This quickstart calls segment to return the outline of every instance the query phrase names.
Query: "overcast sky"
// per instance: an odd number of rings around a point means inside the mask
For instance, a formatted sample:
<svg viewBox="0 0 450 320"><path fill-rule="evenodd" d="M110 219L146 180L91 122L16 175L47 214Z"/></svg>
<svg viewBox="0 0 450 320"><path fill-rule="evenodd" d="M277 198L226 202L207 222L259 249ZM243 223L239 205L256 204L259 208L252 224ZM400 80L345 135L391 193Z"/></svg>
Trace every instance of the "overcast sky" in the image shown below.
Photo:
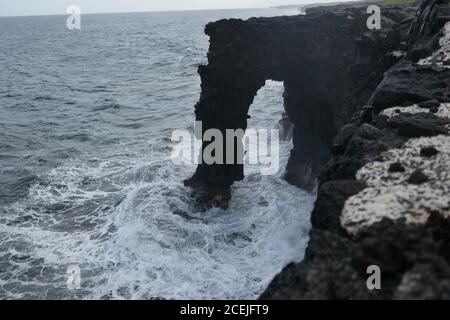
<svg viewBox="0 0 450 320"><path fill-rule="evenodd" d="M66 9L68 5L78 5L83 13L125 12L144 11L194 10L203 9L220 9L243 8L259 8L291 4L313 3L322 2L332 2L338 0L0 0L0 16L33 15L56 14L66 14Z"/></svg>

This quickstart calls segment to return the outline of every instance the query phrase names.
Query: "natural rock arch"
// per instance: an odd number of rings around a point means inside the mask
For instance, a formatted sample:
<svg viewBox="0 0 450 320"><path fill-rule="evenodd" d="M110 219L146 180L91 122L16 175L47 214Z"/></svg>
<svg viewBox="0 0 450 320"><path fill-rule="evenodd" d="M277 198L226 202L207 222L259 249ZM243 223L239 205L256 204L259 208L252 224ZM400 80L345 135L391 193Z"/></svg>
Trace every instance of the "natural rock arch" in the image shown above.
<svg viewBox="0 0 450 320"><path fill-rule="evenodd" d="M395 23L389 18L381 31L366 30L366 10L351 8L331 11L320 9L306 15L269 18L253 18L246 21L231 19L208 24L204 32L211 37L207 65L200 66L198 71L201 78L201 97L195 108L196 120L202 122L202 130L219 129L225 138L225 129L247 129L248 110L258 90L264 86L266 80L283 81L285 86L285 109L294 126L294 144L286 175L288 181L306 189L312 189L321 166L328 158L335 133L347 122L358 106L364 105L386 70L396 62L395 58L385 60L386 54L398 48L400 40L392 28ZM214 164L210 165L200 164L193 177L184 183L191 186L198 200L212 206L226 207L230 196L230 187L234 181L243 179L243 165ZM203 141L203 149L211 142Z"/></svg>

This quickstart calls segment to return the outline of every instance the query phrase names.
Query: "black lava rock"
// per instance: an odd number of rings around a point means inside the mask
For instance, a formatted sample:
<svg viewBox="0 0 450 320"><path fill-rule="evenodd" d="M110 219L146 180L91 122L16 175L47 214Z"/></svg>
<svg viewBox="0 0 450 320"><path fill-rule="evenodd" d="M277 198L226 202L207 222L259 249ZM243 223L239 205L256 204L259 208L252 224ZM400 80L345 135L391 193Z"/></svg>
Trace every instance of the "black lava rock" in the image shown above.
<svg viewBox="0 0 450 320"><path fill-rule="evenodd" d="M366 163L376 161L385 149L401 148L405 141L412 137L431 136L448 133L445 127L447 121L434 115L440 103L449 102L450 69L437 68L432 65L418 65L417 60L430 56L439 46L438 40L442 36L444 24L450 20L450 0L423 0L416 15L399 23L398 30L409 30L406 40L400 33L400 39L407 45L396 48L406 52L405 56L386 72L369 100L361 103L373 107L368 118L362 120L361 109L356 109L350 125L345 127L334 141L331 157L321 171L319 194L312 216L313 228L310 232L311 237L303 262L291 264L278 274L261 297L265 299L450 299L450 219L438 210L429 212L430 218L427 224L410 224L405 219L391 220L387 219L359 230L357 234L348 235L339 224L346 197L358 191L358 186L349 180L355 180L355 173ZM378 115L381 110L397 106L408 106L416 103L425 110L419 114L403 114L400 109L391 120ZM379 265L382 273L382 290L367 290L367 267L371 265ZM415 170L406 180L412 184L421 184L431 180L422 170ZM389 168L389 172L406 172L405 167L400 163L393 163ZM436 155L436 151L428 147L420 152L425 157ZM381 131L364 128L360 128L364 122ZM319 8L313 12L318 16L327 9ZM365 38L357 33L356 41L363 42ZM382 11L391 18L390 13L384 6ZM345 109L339 109L339 113L347 115ZM341 128L349 121L345 121L337 128ZM395 8L414 7L408 5ZM363 69L358 62L358 69Z"/></svg>
<svg viewBox="0 0 450 320"><path fill-rule="evenodd" d="M335 139L331 149L334 156L335 155L336 155L344 153L348 143L358 127L356 124L348 124L343 127L338 134Z"/></svg>
<svg viewBox="0 0 450 320"><path fill-rule="evenodd" d="M437 155L439 152L436 148L432 146L427 146L429 147L423 147L420 152L420 155L423 157L431 157Z"/></svg>
<svg viewBox="0 0 450 320"><path fill-rule="evenodd" d="M394 173L400 173L405 172L405 168L401 163L397 162L391 164L388 171Z"/></svg>
<svg viewBox="0 0 450 320"><path fill-rule="evenodd" d="M357 137L368 140L376 140L379 138L383 136L383 132L377 128L372 125L365 123L358 127L358 128L355 133L355 137Z"/></svg>
<svg viewBox="0 0 450 320"><path fill-rule="evenodd" d="M407 183L419 185L429 181L429 178L422 170L418 169L411 174L407 181L409 182Z"/></svg>
<svg viewBox="0 0 450 320"><path fill-rule="evenodd" d="M341 212L347 199L363 190L367 186L363 183L355 180L343 180L341 181L336 181L325 183L320 187L316 204L311 216L312 225L316 228L338 232L341 230L339 218Z"/></svg>
<svg viewBox="0 0 450 320"><path fill-rule="evenodd" d="M366 158L358 148L371 149L384 147L376 141L381 133L367 122L372 121L373 111L369 99L387 71L397 63L399 59L386 58L406 40L408 28L398 28L402 21L413 18L416 10L410 6L400 7L384 6L382 18L383 29L378 32L368 32L366 27L367 15L366 8L350 6L321 7L318 13L283 17L255 18L246 20L236 19L219 20L208 24L205 29L210 41L207 65L198 66L201 83L201 94L195 109L196 120L202 121L202 130L219 129L223 135L225 144L229 143L226 133L227 129L247 129L249 108L259 90L269 80L284 81L283 107L293 126L293 148L286 169L285 180L306 190L313 190L323 167L329 159L334 139L341 128L353 119L356 126L367 123L358 133L358 137L347 147L352 135L351 130L342 135L333 148L335 155L347 150L349 158L354 153ZM194 189L203 188L202 196L196 199L201 202L216 203L217 196L211 186L217 186L228 192L232 184L244 178L244 166L236 162L227 165L224 153L224 161L209 165L201 163L193 176L184 183ZM351 170L361 163L357 160L350 163ZM213 142L204 140L201 147L205 148ZM219 199L225 198L219 193Z"/></svg>
<svg viewBox="0 0 450 320"><path fill-rule="evenodd" d="M428 109L431 111L429 112L436 113L438 110L440 105L439 101L438 101L434 99L425 101L419 103L418 106L422 108Z"/></svg>
<svg viewBox="0 0 450 320"><path fill-rule="evenodd" d="M398 135L405 137L421 137L425 136L428 137L437 135L442 134L446 134L448 131L446 127L445 127L448 121L430 113L418 113L416 114L401 114L392 118L389 122L390 126L398 129Z"/></svg>

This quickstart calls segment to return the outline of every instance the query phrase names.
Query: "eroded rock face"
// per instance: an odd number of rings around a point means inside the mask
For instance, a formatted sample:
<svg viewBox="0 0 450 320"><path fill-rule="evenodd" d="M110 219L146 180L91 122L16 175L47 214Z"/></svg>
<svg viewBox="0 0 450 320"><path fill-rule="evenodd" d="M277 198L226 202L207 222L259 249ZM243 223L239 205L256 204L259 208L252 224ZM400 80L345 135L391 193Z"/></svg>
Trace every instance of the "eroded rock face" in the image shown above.
<svg viewBox="0 0 450 320"><path fill-rule="evenodd" d="M370 100L370 104L374 106L377 111L397 105L411 104L432 99L445 102L450 100L450 93L448 89L448 81L450 74L450 24L449 20L450 8L447 0L424 0L421 6L421 13L416 19L410 30L406 49L407 53L406 58L392 68L386 73L382 82L377 88Z"/></svg>
<svg viewBox="0 0 450 320"><path fill-rule="evenodd" d="M288 265L273 281L268 288L262 295L260 299L423 299L450 299L450 275L448 265L448 252L449 246L448 237L450 224L443 220L435 224L431 223L424 226L411 225L402 221L394 223L390 220L386 219L361 232L355 239L340 236L335 233L319 229L312 233L311 242L307 250L304 263ZM366 271L368 265L378 265L382 271L382 290L368 290L366 283L367 275Z"/></svg>
<svg viewBox="0 0 450 320"><path fill-rule="evenodd" d="M450 71L448 67L450 0L424 0L419 7L382 7L382 31L367 31L365 9L342 6L310 9L306 16L223 20L207 25L206 31L211 41L207 65L198 67L202 82L202 93L196 108L196 119L203 122L203 129L246 129L249 108L257 92L268 79L285 82L285 110L294 127L294 145L285 178L296 185L310 190L319 177L318 198L312 214L311 239L303 262L290 264L274 279L261 298L268 299L450 299L450 208L449 171ZM208 205L226 207L230 196L230 185L243 177L243 167L239 165L200 165L192 178L186 181L199 201ZM369 290L367 286L367 266L379 266L382 273L382 290Z"/></svg>
<svg viewBox="0 0 450 320"><path fill-rule="evenodd" d="M312 217L313 226L310 243L303 263L289 265L275 278L262 297L266 299L450 299L450 177L450 137L449 133L450 109L450 77L443 52L448 54L446 38L450 14L449 0L427 0L422 2L414 22L411 26L405 49L405 57L388 71L367 104L371 111L369 116L366 108L356 112L350 124L343 127L335 140L332 157L321 171L321 187ZM369 290L366 284L368 278L367 267L373 265L380 266L382 290ZM341 191L352 185L362 187L346 194ZM380 130L366 130L368 124ZM361 131L375 133L367 135L356 134Z"/></svg>
<svg viewBox="0 0 450 320"><path fill-rule="evenodd" d="M225 133L225 129L246 129L249 108L258 90L269 80L285 81L284 108L294 126L294 145L286 172L286 179L293 184L312 191L322 166L329 158L333 139L340 128L348 123L354 112L364 105L382 79L384 72L400 59L391 53L399 49L402 41L406 41L406 32L414 13L412 8L383 8L383 28L379 31L368 30L366 26L367 15L366 8L332 7L312 10L308 15L268 18L255 18L244 21L235 19L218 21L207 25L206 34L210 36L210 47L208 55L208 65L199 67L202 92L195 109L196 121L202 121L202 130L218 129ZM208 205L225 207L230 196L230 187L233 182L243 178L243 165L211 165L201 164L192 179L186 180L186 185L193 188L194 194L199 201ZM376 135L371 127L361 129L361 140L372 141L370 135ZM210 143L205 141L203 149Z"/></svg>

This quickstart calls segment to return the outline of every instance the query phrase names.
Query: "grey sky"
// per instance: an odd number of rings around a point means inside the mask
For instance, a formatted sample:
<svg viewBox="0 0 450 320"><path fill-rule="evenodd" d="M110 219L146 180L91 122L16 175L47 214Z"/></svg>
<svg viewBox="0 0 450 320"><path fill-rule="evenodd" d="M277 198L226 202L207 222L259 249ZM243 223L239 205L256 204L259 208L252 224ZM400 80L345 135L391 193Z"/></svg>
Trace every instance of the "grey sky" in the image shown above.
<svg viewBox="0 0 450 320"><path fill-rule="evenodd" d="M0 0L0 16L32 15L55 14L66 14L66 10L67 6L72 4L80 6L82 13L117 12L154 11L179 10L218 9L245 8L258 8L292 4L312 3L323 2L331 2L335 0Z"/></svg>

